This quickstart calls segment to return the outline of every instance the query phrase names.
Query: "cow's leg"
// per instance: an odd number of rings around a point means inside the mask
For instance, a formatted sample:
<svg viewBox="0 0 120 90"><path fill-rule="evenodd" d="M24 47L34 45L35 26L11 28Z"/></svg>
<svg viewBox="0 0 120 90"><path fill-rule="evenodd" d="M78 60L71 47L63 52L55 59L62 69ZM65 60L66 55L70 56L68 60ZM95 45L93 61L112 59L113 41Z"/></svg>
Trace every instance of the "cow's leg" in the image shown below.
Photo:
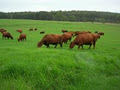
<svg viewBox="0 0 120 90"><path fill-rule="evenodd" d="M26 38L22 39L25 41L26 41Z"/></svg>
<svg viewBox="0 0 120 90"><path fill-rule="evenodd" d="M79 50L80 46L81 46L83 50L83 45L79 44L78 47Z"/></svg>
<svg viewBox="0 0 120 90"><path fill-rule="evenodd" d="M90 50L92 44L90 44L89 47Z"/></svg>
<svg viewBox="0 0 120 90"><path fill-rule="evenodd" d="M44 45L48 48L48 47L45 43Z"/></svg>
<svg viewBox="0 0 120 90"><path fill-rule="evenodd" d="M48 46L46 42L43 42L43 43L48 49Z"/></svg>
<svg viewBox="0 0 120 90"><path fill-rule="evenodd" d="M49 44L48 43L48 48L50 48Z"/></svg>
<svg viewBox="0 0 120 90"><path fill-rule="evenodd" d="M46 44L47 48L50 48L49 44Z"/></svg>
<svg viewBox="0 0 120 90"><path fill-rule="evenodd" d="M48 49L49 46L50 45L46 45Z"/></svg>
<svg viewBox="0 0 120 90"><path fill-rule="evenodd" d="M57 45L56 43L54 49L55 47L56 49Z"/></svg>
<svg viewBox="0 0 120 90"><path fill-rule="evenodd" d="M82 44L82 48L83 50L83 46Z"/></svg>
<svg viewBox="0 0 120 90"><path fill-rule="evenodd" d="M62 47L62 43L60 43L60 47Z"/></svg>
<svg viewBox="0 0 120 90"><path fill-rule="evenodd" d="M69 41L71 42L71 37Z"/></svg>
<svg viewBox="0 0 120 90"><path fill-rule="evenodd" d="M78 45L78 49L79 49L81 45Z"/></svg>

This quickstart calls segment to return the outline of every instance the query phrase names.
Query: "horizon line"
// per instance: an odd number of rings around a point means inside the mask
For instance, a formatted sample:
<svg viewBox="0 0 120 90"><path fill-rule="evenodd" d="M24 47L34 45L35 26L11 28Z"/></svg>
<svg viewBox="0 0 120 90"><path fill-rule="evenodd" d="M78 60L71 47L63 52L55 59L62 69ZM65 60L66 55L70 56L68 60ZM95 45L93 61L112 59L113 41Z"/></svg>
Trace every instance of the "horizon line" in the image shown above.
<svg viewBox="0 0 120 90"><path fill-rule="evenodd" d="M45 10L38 11L34 11L30 10L32 11L26 10L24 11L0 11L1 12L5 13L9 13L22 12L43 12L41 11L46 12L50 12L54 11L52 12L61 11L82 11L95 12L105 12L108 13L106 12L111 13L116 13L120 14L120 12L116 12L108 11L102 11L90 10L49 10L51 11L47 10L49 11Z"/></svg>

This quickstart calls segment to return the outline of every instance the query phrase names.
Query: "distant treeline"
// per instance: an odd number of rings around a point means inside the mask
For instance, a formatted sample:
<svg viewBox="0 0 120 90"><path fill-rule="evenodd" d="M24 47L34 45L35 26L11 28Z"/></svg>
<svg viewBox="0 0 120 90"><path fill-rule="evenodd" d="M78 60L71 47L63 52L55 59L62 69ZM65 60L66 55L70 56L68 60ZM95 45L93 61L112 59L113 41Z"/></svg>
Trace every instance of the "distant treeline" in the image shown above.
<svg viewBox="0 0 120 90"><path fill-rule="evenodd" d="M103 12L89 11L53 11L49 12L45 11L42 11L38 12L10 12L8 13L0 12L0 19L26 19L41 20L46 20L61 21L71 21L75 22L73 21L78 22L99 22L106 23L104 22L113 23L120 23L120 13Z"/></svg>

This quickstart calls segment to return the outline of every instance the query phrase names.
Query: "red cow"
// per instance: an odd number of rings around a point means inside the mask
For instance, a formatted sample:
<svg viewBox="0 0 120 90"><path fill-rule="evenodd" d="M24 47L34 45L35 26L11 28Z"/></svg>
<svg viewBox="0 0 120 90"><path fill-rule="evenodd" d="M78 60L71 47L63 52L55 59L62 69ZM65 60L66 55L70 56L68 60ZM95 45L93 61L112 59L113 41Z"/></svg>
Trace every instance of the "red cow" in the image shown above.
<svg viewBox="0 0 120 90"><path fill-rule="evenodd" d="M56 34L48 34L44 36L40 42L38 42L37 46L40 47L44 44L45 46L50 47L49 45L51 44L56 46L53 48L56 48L57 44L60 44L61 48L62 46L61 39L62 35Z"/></svg>
<svg viewBox="0 0 120 90"><path fill-rule="evenodd" d="M2 34L2 38L8 38L9 40L9 38L13 39L13 36L8 32L3 32Z"/></svg>
<svg viewBox="0 0 120 90"><path fill-rule="evenodd" d="M18 43L20 41L26 40L26 34L21 34L18 39Z"/></svg>

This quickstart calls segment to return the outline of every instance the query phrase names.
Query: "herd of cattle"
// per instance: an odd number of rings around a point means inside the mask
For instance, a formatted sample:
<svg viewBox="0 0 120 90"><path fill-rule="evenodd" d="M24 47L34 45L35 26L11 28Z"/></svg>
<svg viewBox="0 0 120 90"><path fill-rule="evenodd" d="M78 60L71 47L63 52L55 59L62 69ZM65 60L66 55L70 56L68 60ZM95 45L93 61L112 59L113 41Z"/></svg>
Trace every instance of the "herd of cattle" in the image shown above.
<svg viewBox="0 0 120 90"><path fill-rule="evenodd" d="M38 42L37 46L40 47L43 45L48 46L46 47L51 47L49 46L50 44L55 45L55 49L57 46L57 44L60 44L61 48L63 44L67 44L68 40L69 41L72 43L70 43L69 48L72 48L76 45L78 45L78 50L81 46L83 50L83 45L89 45L89 49L90 49L92 44L94 49L95 47L96 42L99 38L100 39L101 36L105 34L102 32L95 31L95 33L91 33L90 31L74 31L62 30L63 34L47 34L42 38L40 42ZM3 29L0 29L0 31L2 34L2 38L6 38L10 39L9 38L13 39L13 37L10 33ZM24 34L22 33L22 29L18 29L20 30L15 30L20 33L20 35L18 39L18 41L21 41L26 40L26 34ZM34 29L29 29L29 31L35 31L38 29L36 28ZM45 32L46 31L41 31L40 34L44 34ZM71 42L72 37L73 39L74 37L74 40Z"/></svg>

